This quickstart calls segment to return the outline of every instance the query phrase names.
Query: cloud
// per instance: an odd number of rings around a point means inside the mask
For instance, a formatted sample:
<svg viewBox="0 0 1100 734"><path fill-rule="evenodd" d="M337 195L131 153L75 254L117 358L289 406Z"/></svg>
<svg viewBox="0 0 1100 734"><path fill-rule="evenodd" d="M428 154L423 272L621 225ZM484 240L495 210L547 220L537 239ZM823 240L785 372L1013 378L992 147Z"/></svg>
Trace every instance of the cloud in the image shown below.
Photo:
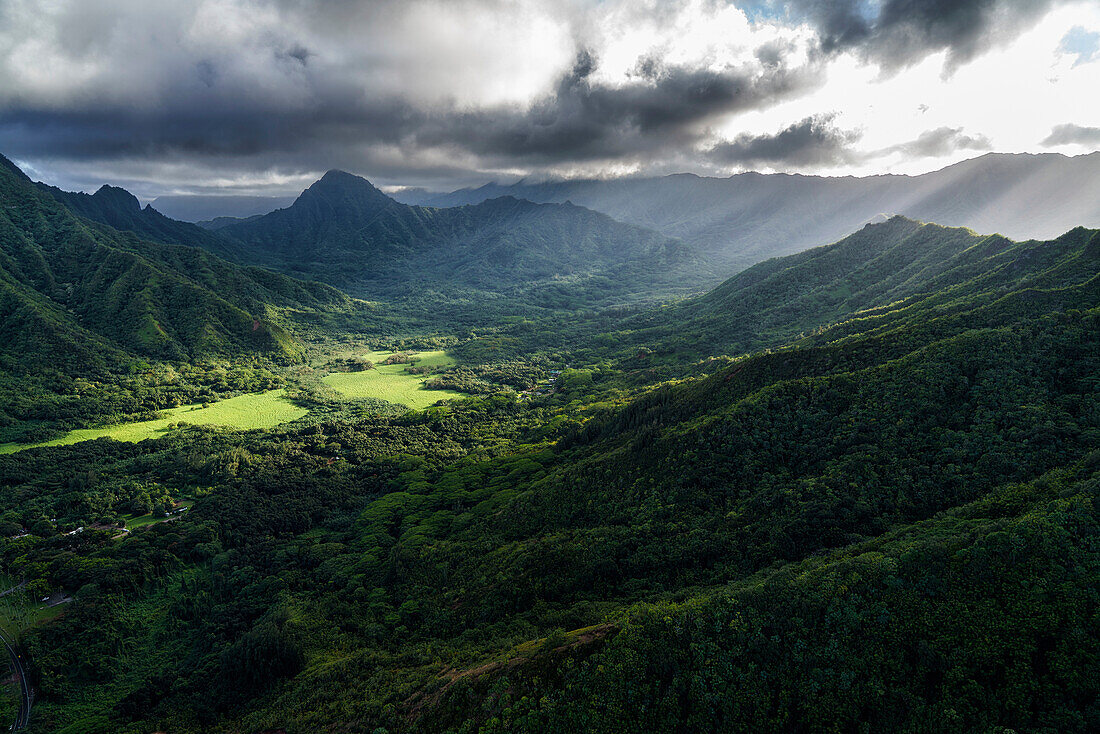
<svg viewBox="0 0 1100 734"><path fill-rule="evenodd" d="M1013 38L1031 22L1041 17L1055 4L1057 0L882 0L875 2L860 0L798 0L794 4L818 29L822 52L829 54L852 50L890 70L910 65L934 53L947 52L945 72L951 73L961 65L992 47Z"/></svg>
<svg viewBox="0 0 1100 734"><path fill-rule="evenodd" d="M250 192L265 186L285 186L328 168L354 169L381 183L449 187L514 176L606 175L687 170L721 174L720 166L849 166L861 162L855 144L890 145L876 132L886 127L902 140L918 131L892 118L878 128L869 123L876 107L911 110L917 99L881 73L945 50L954 65L1004 41L1058 0L973 0L858 0L798 1L790 7L762 0L746 15L744 5L718 0L180 0L165 5L139 0L0 0L0 152L31 164L58 185L95 188L104 180L155 193L231 186ZM922 126L972 124L924 89L919 99L937 102ZM980 149L981 136L973 134L943 140L957 149ZM1046 55L1073 24L1096 25L1084 16L1061 26ZM821 99L834 74L843 78ZM1068 118L1047 104L1052 120ZM906 154L922 156L917 140Z"/></svg>
<svg viewBox="0 0 1100 734"><path fill-rule="evenodd" d="M703 69L666 65L650 59L634 79L614 86L590 79L598 63L590 53L581 52L572 70L560 80L553 92L523 110L483 110L471 113L445 114L424 123L411 133L416 142L427 145L457 146L494 160L531 160L535 161L620 159L688 146L707 135L706 123L720 115L764 106L814 85L814 69L788 68L781 64L765 69L749 66Z"/></svg>
<svg viewBox="0 0 1100 734"><path fill-rule="evenodd" d="M38 22L27 2L0 6L0 23L26 32L0 32L0 144L10 155L33 159L193 161L240 165L253 157L253 167L361 167L376 176L398 157L407 172L444 174L449 169L508 171L522 166L637 165L702 141L716 117L767 106L820 84L821 67L799 54L798 40L769 28L756 35L738 11L730 11L734 34L676 47L657 37L636 49L631 69L622 74L596 50L577 44L590 37L614 58L607 27L554 11L554 4L497 0L381 2L367 4L180 0L163 19L133 0L106 0L90 22L85 4L59 2L52 24ZM667 7L649 19L655 28L686 13L698 32L713 32L687 4L675 12ZM642 12L628 3L616 12Z"/></svg>
<svg viewBox="0 0 1100 734"><path fill-rule="evenodd" d="M965 135L962 128L942 127L922 132L916 139L888 147L875 153L875 156L900 153L910 157L943 157L960 150L987 151L993 148L991 141L983 135Z"/></svg>
<svg viewBox="0 0 1100 734"><path fill-rule="evenodd" d="M1046 147L1050 147L1075 144L1089 146L1100 145L1100 127L1086 127L1071 123L1067 123L1054 126L1049 136L1043 140L1041 144Z"/></svg>
<svg viewBox="0 0 1100 734"><path fill-rule="evenodd" d="M746 134L739 135L732 141L721 143L709 149L706 155L723 163L743 166L784 164L804 166L816 166L842 163L854 160L857 156L850 147L860 139L861 133L857 131L846 131L838 129L832 124L835 114L809 117L791 125L777 133L753 136Z"/></svg>

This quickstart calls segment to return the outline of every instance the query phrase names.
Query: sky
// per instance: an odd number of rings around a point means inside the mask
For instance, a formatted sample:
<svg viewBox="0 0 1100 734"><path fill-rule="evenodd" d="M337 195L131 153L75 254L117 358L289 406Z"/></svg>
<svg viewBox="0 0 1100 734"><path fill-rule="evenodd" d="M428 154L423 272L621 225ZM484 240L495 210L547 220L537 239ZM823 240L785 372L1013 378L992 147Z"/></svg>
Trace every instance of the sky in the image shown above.
<svg viewBox="0 0 1100 734"><path fill-rule="evenodd" d="M846 175L925 172L990 151L1083 154L1100 148L1100 0L745 0L219 0L0 0L0 151L37 179L72 190L94 191L102 182L122 186L144 198L183 193L290 194L334 167L363 175L382 187L417 186L439 191L522 178L603 177L684 172L723 176L747 170Z"/></svg>

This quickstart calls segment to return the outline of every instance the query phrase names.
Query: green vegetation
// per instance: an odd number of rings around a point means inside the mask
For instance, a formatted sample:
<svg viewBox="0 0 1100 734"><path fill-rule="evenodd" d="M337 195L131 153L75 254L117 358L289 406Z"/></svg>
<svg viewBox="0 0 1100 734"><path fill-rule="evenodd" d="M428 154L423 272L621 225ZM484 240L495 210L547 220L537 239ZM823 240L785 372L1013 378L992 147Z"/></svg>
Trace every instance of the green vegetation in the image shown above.
<svg viewBox="0 0 1100 734"><path fill-rule="evenodd" d="M430 369L454 365L454 361L443 350L411 353L411 362L384 363L394 356L393 352L369 352L361 356L374 364L373 368L364 371L334 373L324 377L323 381L338 392L352 399L374 398L405 405L414 410L423 409L443 399L462 397L461 393L449 390L431 390L423 388L429 373L410 373L407 368L411 366Z"/></svg>
<svg viewBox="0 0 1100 734"><path fill-rule="evenodd" d="M126 530L131 530L142 527L169 520L173 518L178 518L182 512L190 509L194 504L194 500L182 500L177 503L173 503L172 508L166 511L162 508L157 513L149 513L138 515L131 514L123 517Z"/></svg>
<svg viewBox="0 0 1100 734"><path fill-rule="evenodd" d="M297 406L285 399L283 390L274 390L262 393L241 395L208 405L190 405L169 409L166 416L161 418L99 428L74 430L59 438L37 444L0 444L0 454L45 446L63 446L107 437L118 441L136 442L155 437L182 424L223 426L243 430L270 428L305 416L309 410Z"/></svg>
<svg viewBox="0 0 1100 734"><path fill-rule="evenodd" d="M344 305L295 316L309 360L283 363L247 352L174 362L149 356L130 381L82 378L83 399L115 389L171 414L152 421L186 424L167 431L132 422L135 441L85 441L0 456L0 574L25 581L24 606L58 589L74 597L53 620L27 620L19 640L36 687L33 732L302 732L937 731L1097 731L1100 725L1100 389L1100 233L1079 229L1049 242L1017 242L898 219L867 227L834 245L751 268L704 296L652 310L592 310L567 287L553 319L530 310L499 320L498 304L468 301L463 307L480 325L417 330L404 301L379 300L356 330L333 328L352 314ZM319 246L351 247L341 209L378 214L374 256L391 264L443 219L437 210L395 210L360 184L325 188L306 198ZM289 249L303 221L285 215L264 225L264 237ZM266 389L187 411L182 396L233 393L264 381ZM464 391L446 410L415 410L453 393L427 386ZM191 509L159 523L182 496ZM138 353L118 347L120 365L135 364Z"/></svg>
<svg viewBox="0 0 1100 734"><path fill-rule="evenodd" d="M676 294L698 292L717 280L704 260L686 244L571 204L542 204L506 197L464 207L441 209L408 206L394 201L362 178L333 170L306 190L291 207L224 227L215 232L230 243L213 251L235 248L237 262L260 263L296 277L321 280L365 298L384 299L406 318L421 320L430 328L490 325L510 315L568 311L640 301L649 302Z"/></svg>
<svg viewBox="0 0 1100 734"><path fill-rule="evenodd" d="M217 360L232 360L231 371L267 369L304 360L308 348L303 338L352 318L357 324L368 307L325 285L301 282L257 268L235 266L197 247L157 244L78 217L51 195L34 186L15 166L0 156L0 339L0 441L39 442L71 429L130 419L143 413L182 405L164 395L165 388L180 388L181 376L203 371L199 366ZM184 387L185 397L200 398L202 375Z"/></svg>

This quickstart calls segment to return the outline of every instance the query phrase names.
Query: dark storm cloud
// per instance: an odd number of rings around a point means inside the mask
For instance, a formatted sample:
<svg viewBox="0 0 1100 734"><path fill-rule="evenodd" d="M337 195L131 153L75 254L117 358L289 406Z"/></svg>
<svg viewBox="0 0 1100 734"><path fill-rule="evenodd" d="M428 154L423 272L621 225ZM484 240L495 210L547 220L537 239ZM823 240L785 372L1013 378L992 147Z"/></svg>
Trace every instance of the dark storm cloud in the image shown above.
<svg viewBox="0 0 1100 734"><path fill-rule="evenodd" d="M879 152L879 154L902 153L909 157L942 157L961 150L980 151L992 150L992 142L983 135L966 135L962 128L940 127L920 134L916 139L889 147Z"/></svg>
<svg viewBox="0 0 1100 734"><path fill-rule="evenodd" d="M398 100L361 106L323 105L311 110L235 109L229 106L217 108L197 99L191 106L182 98L180 106L141 112L123 108L63 111L28 109L0 113L0 141L18 156L50 155L86 159L173 154L216 156L244 156L265 153L285 153L308 150L318 143L352 142L368 136L373 143L392 143L425 119L423 113Z"/></svg>
<svg viewBox="0 0 1100 734"><path fill-rule="evenodd" d="M1055 126L1048 137L1043 140L1041 144L1048 147L1071 144L1092 145L1100 145L1100 127L1085 127L1070 123L1066 123Z"/></svg>
<svg viewBox="0 0 1100 734"><path fill-rule="evenodd" d="M415 131L416 142L429 145L455 145L494 159L534 160L540 162L623 158L691 145L707 134L704 124L720 115L765 106L788 95L812 87L818 78L814 69L784 67L781 63L762 71L759 67L729 68L719 71L663 65L658 59L644 59L628 83L610 87L590 80L597 63L590 53L581 52L572 70L559 81L553 93L524 110L501 109L439 116Z"/></svg>
<svg viewBox="0 0 1100 734"><path fill-rule="evenodd" d="M850 148L862 135L857 131L845 131L837 128L831 123L835 115L821 115L804 119L775 134L758 136L740 135L732 141L720 144L708 150L708 157L726 164L746 165L777 164L806 165L813 166L849 162L858 158Z"/></svg>
<svg viewBox="0 0 1100 734"><path fill-rule="evenodd" d="M762 110L821 88L832 55L847 51L890 70L946 48L954 65L1007 38L1058 0L881 0L799 0L780 16L761 10L762 25L735 30L729 44L677 53L663 30L682 27L683 14L704 24L728 9L718 0L696 3L503 0L218 0L181 0L153 7L145 0L60 1L48 15L31 0L0 0L0 152L45 168L125 173L140 184L139 161L151 182L159 170L194 189L220 182L298 174L335 167L369 172L384 182L452 186L503 173L564 175L627 168L697 170L716 161L816 166L858 161L849 151L859 135L835 129L830 116L813 116L770 135L715 143L732 114ZM895 147L921 157L933 150L978 149L989 141L948 129L940 136ZM613 43L634 33L636 25L660 37L624 60ZM819 37L788 22L807 19Z"/></svg>
<svg viewBox="0 0 1100 734"><path fill-rule="evenodd" d="M194 72L199 84L180 84L166 104L144 112L121 107L63 110L25 108L0 112L0 138L12 154L29 157L46 155L86 158L167 155L243 156L314 151L319 146L368 143L410 150L437 148L456 150L504 165L518 160L545 163L626 158L694 143L706 133L705 123L721 114L760 107L813 85L817 78L814 69L789 69L780 62L769 68L737 67L716 71L665 65L654 59L623 85L610 86L591 80L599 60L584 50L550 93L527 108L503 106L466 111L448 107L420 107L400 98L369 98L349 84L329 83L313 90L310 108L280 109L218 89L219 73L215 66L201 65Z"/></svg>
<svg viewBox="0 0 1100 734"><path fill-rule="evenodd" d="M1058 0L884 0L876 6L865 0L797 0L795 6L817 26L822 51L827 53L852 50L890 70L916 62L933 53L948 51L947 70L950 71L1000 42L1012 39L1030 22L1042 17Z"/></svg>

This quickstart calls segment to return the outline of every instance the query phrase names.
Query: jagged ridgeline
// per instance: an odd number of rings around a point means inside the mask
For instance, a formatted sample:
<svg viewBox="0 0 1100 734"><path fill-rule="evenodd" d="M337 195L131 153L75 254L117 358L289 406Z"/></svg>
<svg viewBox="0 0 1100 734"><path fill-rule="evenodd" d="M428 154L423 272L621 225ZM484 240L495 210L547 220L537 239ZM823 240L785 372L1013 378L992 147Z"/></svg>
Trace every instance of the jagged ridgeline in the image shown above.
<svg viewBox="0 0 1100 734"><path fill-rule="evenodd" d="M150 209L141 210L135 199L122 190L105 188L93 196L41 190L7 159L0 158L0 369L3 373L5 420L62 418L68 411L42 405L49 395L75 394L71 380L129 371L140 359L191 362L204 357L258 357L283 362L301 359L304 344L293 335L296 321L313 313L355 309L354 301L335 289L319 283L305 283L260 268L236 266L205 250L170 242L204 244L202 229L165 219ZM139 230L124 233L76 214L78 213Z"/></svg>
<svg viewBox="0 0 1100 734"><path fill-rule="evenodd" d="M919 176L885 175L862 177L829 177L748 172L720 179L681 173L658 178L631 178L492 185L435 195L412 191L397 195L405 202L436 206L454 206L502 196L513 196L539 202L571 201L626 222L651 228L689 243L716 262L743 268L770 257L790 254L839 239L885 212L942 224L971 227L982 232L1000 232L1015 239L1051 239L1075 226L1100 227L1100 203L1094 193L1100 184L1100 153L1070 157L1058 154L1027 155L991 153Z"/></svg>
<svg viewBox="0 0 1100 734"><path fill-rule="evenodd" d="M366 297L403 297L423 288L515 295L536 293L541 286L562 285L566 307L589 306L616 300L650 300L663 294L698 291L715 281L709 266L690 246L653 231L617 222L609 217L571 204L538 204L506 196L474 205L440 209L404 205L392 199L360 177L332 170L301 194L292 206L247 221L219 222L216 232L237 246L237 256L300 277L319 279Z"/></svg>

